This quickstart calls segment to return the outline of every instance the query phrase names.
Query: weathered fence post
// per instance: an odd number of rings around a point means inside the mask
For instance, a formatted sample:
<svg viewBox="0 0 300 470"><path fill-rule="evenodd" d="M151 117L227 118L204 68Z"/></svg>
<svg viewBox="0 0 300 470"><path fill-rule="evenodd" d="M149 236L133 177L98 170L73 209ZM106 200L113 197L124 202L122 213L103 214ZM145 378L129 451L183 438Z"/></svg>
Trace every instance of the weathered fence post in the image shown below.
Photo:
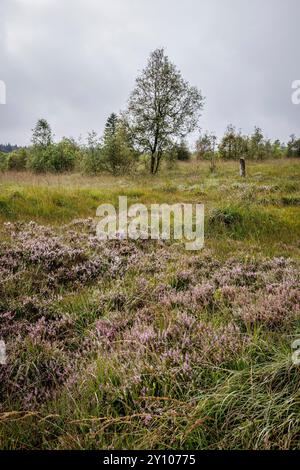
<svg viewBox="0 0 300 470"><path fill-rule="evenodd" d="M215 159L214 153L213 153L210 160L210 172L212 173L214 172L216 168Z"/></svg>
<svg viewBox="0 0 300 470"><path fill-rule="evenodd" d="M245 158L240 158L240 176L242 177L246 177L246 167Z"/></svg>

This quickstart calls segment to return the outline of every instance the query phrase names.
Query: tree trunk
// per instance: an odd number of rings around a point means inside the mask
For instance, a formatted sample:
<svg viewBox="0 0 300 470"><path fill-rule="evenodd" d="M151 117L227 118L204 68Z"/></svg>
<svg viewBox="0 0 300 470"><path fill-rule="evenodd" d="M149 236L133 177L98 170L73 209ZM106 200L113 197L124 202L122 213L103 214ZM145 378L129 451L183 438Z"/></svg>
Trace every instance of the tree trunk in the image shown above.
<svg viewBox="0 0 300 470"><path fill-rule="evenodd" d="M161 157L161 153L158 153L156 157L156 163L154 171L155 175L157 173L159 168Z"/></svg>
<svg viewBox="0 0 300 470"><path fill-rule="evenodd" d="M240 158L240 176L242 177L246 177L246 167L245 158Z"/></svg>
<svg viewBox="0 0 300 470"><path fill-rule="evenodd" d="M151 157L151 170L150 168L151 174L154 174L155 170L155 156L152 152Z"/></svg>
<svg viewBox="0 0 300 470"><path fill-rule="evenodd" d="M212 156L210 162L210 172L213 173L214 173L214 172L216 168L215 162L215 158L216 157Z"/></svg>

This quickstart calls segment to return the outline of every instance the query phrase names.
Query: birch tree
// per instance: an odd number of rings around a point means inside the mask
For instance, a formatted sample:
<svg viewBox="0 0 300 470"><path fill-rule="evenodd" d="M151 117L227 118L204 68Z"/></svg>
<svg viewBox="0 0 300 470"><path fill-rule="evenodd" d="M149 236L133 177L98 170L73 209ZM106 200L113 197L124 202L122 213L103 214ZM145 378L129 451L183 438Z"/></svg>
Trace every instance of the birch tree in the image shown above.
<svg viewBox="0 0 300 470"><path fill-rule="evenodd" d="M150 170L153 175L158 171L162 157L175 142L186 137L191 132L196 129L203 105L203 98L200 91L196 87L190 86L188 82L184 80L180 72L165 54L163 49L156 49L150 56L147 66L136 80L136 84L128 102L127 118L134 141L141 151L150 154Z"/></svg>

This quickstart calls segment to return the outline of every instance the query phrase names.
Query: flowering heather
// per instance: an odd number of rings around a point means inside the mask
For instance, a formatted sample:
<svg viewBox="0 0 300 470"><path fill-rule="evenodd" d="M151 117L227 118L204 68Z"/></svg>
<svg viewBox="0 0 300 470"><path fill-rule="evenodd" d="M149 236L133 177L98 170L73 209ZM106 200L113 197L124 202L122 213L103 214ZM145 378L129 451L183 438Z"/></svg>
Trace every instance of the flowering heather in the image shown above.
<svg viewBox="0 0 300 470"><path fill-rule="evenodd" d="M79 219L56 230L33 223L9 223L5 225L5 235L0 243L0 339L6 341L8 362L0 368L0 411L37 411L44 415L63 413L66 405L72 418L98 418L91 426L91 432L103 437L99 423L106 422L109 436L118 435L118 430L104 420L123 418L127 426L139 426L149 431L159 425L174 425L174 436L179 422L188 420L191 413L196 413L203 393L228 381L230 377L248 367L256 367L253 351L267 349L270 357L274 354L265 339L259 343L262 334L294 335L300 318L299 269L297 263L284 257L268 258L235 257L220 261L208 249L196 255L185 252L161 242L149 241L114 240L106 243L96 238L94 219ZM193 416L193 423L211 414L205 408L202 416ZM70 424L67 432L72 436L75 430ZM87 408L83 414L76 414L82 407Z"/></svg>
<svg viewBox="0 0 300 470"><path fill-rule="evenodd" d="M21 402L23 407L32 409L39 403L46 399L50 399L57 390L59 386L62 386L73 371L72 360L70 355L65 354L59 346L57 342L48 340L40 337L45 335L43 325L38 326L44 331L39 331L38 337L33 334L27 336L19 335L14 337L14 342L7 341L7 352L8 360L6 365L1 367L0 372L0 386L1 408L5 410L5 402L13 396Z"/></svg>
<svg viewBox="0 0 300 470"><path fill-rule="evenodd" d="M255 303L247 304L242 307L238 310L237 315L239 317L247 324L259 323L271 328L280 326L298 318L299 320L300 312L300 292L299 287L296 287L294 283L285 282L281 284L267 286L266 293L260 296Z"/></svg>
<svg viewBox="0 0 300 470"><path fill-rule="evenodd" d="M118 347L116 351L111 348L112 353L118 355L120 363L128 360L129 370L134 363L134 376L135 378L139 367L141 367L139 374L141 376L145 367L153 368L162 376L168 376L172 374L178 378L183 377L187 374L191 376L197 373L197 366L207 367L208 364L221 365L229 364L238 359L249 343L249 338L241 332L237 325L231 323L226 326L216 328L209 324L197 321L194 317L185 313L181 313L170 320L164 329L137 320L132 328L125 330L122 336L118 336Z"/></svg>
<svg viewBox="0 0 300 470"><path fill-rule="evenodd" d="M95 339L99 341L103 340L107 340L109 342L113 340L114 339L117 332L117 329L116 325L112 324L109 320L100 319L95 322L95 326L94 331Z"/></svg>
<svg viewBox="0 0 300 470"><path fill-rule="evenodd" d="M213 300L214 291L215 289L213 285L205 283L206 284L197 285L185 291L174 291L169 295L167 294L162 300L163 304L169 306L175 306L192 310L208 307Z"/></svg>

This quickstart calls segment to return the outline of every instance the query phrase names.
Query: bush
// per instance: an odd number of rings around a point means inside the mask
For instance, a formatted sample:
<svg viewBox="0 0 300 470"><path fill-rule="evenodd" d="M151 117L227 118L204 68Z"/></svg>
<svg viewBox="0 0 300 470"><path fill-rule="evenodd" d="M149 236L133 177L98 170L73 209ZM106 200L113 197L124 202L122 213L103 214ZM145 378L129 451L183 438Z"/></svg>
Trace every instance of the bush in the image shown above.
<svg viewBox="0 0 300 470"><path fill-rule="evenodd" d="M216 141L217 139L215 135L211 133L210 135L208 132L205 133L199 137L196 143L196 154L197 160L205 159L206 160L212 160L212 159L215 155L215 151Z"/></svg>
<svg viewBox="0 0 300 470"><path fill-rule="evenodd" d="M75 167L76 157L78 156L79 150L75 142L70 139L64 138L60 143L51 146L50 151L50 157L49 161L50 171L57 172L57 173L62 172L72 171Z"/></svg>
<svg viewBox="0 0 300 470"><path fill-rule="evenodd" d="M101 167L105 170L115 175L120 175L128 173L133 169L135 162L135 157L134 150L130 146L127 141L126 136L123 131L123 129L118 129L115 135L106 138L104 144L102 151Z"/></svg>
<svg viewBox="0 0 300 470"><path fill-rule="evenodd" d="M182 161L188 161L191 157L191 153L186 142L185 141L181 141L180 144L175 144L173 150L177 160Z"/></svg>
<svg viewBox="0 0 300 470"><path fill-rule="evenodd" d="M80 167L83 173L93 175L97 174L101 171L102 167L102 148L100 140L96 133L97 132L92 131L92 132L88 134L87 142L87 146L85 147L82 160L80 162Z"/></svg>
<svg viewBox="0 0 300 470"><path fill-rule="evenodd" d="M81 168L84 173L95 175L101 172L106 171L115 175L120 175L128 173L132 170L136 163L137 159L137 154L132 145L127 131L124 122L118 118L115 114L112 114L107 121L103 138L101 140L94 131L88 135L87 144L81 164Z"/></svg>
<svg viewBox="0 0 300 470"><path fill-rule="evenodd" d="M77 145L70 139L64 138L59 144L51 144L46 147L44 147L37 145L32 147L28 161L28 168L36 172L48 172L59 173L74 170L76 158L79 152Z"/></svg>
<svg viewBox="0 0 300 470"><path fill-rule="evenodd" d="M115 175L127 173L131 171L135 163L135 159L136 153L133 147L126 123L123 119L119 118L116 114L112 113L106 123L103 140L102 155L102 165L103 169Z"/></svg>
<svg viewBox="0 0 300 470"><path fill-rule="evenodd" d="M210 225L222 225L226 227L231 227L241 223L243 219L242 215L241 214L237 209L228 207L229 208L219 209L215 209L211 215L210 219L209 220Z"/></svg>
<svg viewBox="0 0 300 470"><path fill-rule="evenodd" d="M294 157L300 157L300 138L296 138L295 135L291 135L290 141L288 142L287 147L287 157L291 158Z"/></svg>
<svg viewBox="0 0 300 470"><path fill-rule="evenodd" d="M29 169L37 173L40 173L48 171L47 152L47 150L40 146L33 146L30 150L29 156L27 164L28 169Z"/></svg>
<svg viewBox="0 0 300 470"><path fill-rule="evenodd" d="M27 162L28 156L27 152L25 148L21 148L21 149L16 150L8 154L8 169L11 170L21 171L26 169Z"/></svg>
<svg viewBox="0 0 300 470"><path fill-rule="evenodd" d="M6 153L2 152L0 152L0 171L6 171L8 168L8 155Z"/></svg>

